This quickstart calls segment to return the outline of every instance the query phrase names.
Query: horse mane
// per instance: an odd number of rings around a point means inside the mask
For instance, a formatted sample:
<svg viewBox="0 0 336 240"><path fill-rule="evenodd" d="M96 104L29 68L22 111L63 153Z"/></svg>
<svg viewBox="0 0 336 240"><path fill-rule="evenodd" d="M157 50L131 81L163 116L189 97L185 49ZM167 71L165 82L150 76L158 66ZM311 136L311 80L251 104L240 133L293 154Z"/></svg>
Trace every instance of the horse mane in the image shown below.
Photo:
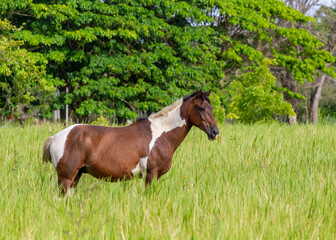
<svg viewBox="0 0 336 240"><path fill-rule="evenodd" d="M164 108L160 111L156 113L151 114L148 119L154 119L164 116L168 115L168 113L180 107L183 103L183 98L180 98L180 99L176 101L172 104Z"/></svg>
<svg viewBox="0 0 336 240"><path fill-rule="evenodd" d="M195 92L187 96L184 96L183 98L183 102L184 102L195 96L198 92L198 91Z"/></svg>
<svg viewBox="0 0 336 240"><path fill-rule="evenodd" d="M143 121L148 119L148 117L140 117L142 118L137 118L136 121L137 122Z"/></svg>
<svg viewBox="0 0 336 240"><path fill-rule="evenodd" d="M148 118L149 119L155 119L160 117L165 116L170 112L181 106L184 102L195 96L200 91L196 91L188 96L185 96L176 101L172 104L164 108L160 111L156 113L152 113ZM202 92L204 99L210 103L210 99L206 96L204 92ZM143 119L140 119L136 121L140 121ZM147 119L146 117L145 119Z"/></svg>
<svg viewBox="0 0 336 240"><path fill-rule="evenodd" d="M188 96L183 97L183 102L184 102L195 96L198 92L199 94L199 91L197 91L193 93ZM202 94L205 100L209 102L211 105L210 98L209 100L208 95L207 97L203 91Z"/></svg>

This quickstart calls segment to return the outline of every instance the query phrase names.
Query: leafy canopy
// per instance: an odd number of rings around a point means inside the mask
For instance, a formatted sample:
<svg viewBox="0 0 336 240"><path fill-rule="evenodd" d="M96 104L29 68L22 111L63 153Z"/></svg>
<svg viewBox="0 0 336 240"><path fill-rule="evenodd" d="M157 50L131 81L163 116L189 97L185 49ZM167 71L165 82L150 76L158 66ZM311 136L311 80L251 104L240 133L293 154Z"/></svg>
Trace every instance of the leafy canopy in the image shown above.
<svg viewBox="0 0 336 240"><path fill-rule="evenodd" d="M38 54L31 53L22 47L23 43L24 42L13 39L13 35L20 30L12 25L7 19L1 20L0 18L0 97L0 113L2 117L7 114L10 115L15 111L18 104L27 104L35 100L33 88L38 86L38 91L47 92L54 91L53 86L46 80L45 67Z"/></svg>
<svg viewBox="0 0 336 240"><path fill-rule="evenodd" d="M227 106L227 114L231 110L244 121L257 121L278 115L292 113L282 98L282 92L295 95L288 89L281 88L276 86L277 69L281 68L290 74L300 83L313 80L313 76L319 72L324 72L330 75L334 74L333 67L327 67L327 63L335 63L335 58L322 48L322 43L304 29L292 28L292 23L305 23L314 19L303 15L278 0L218 0L204 1L200 0L186 1L155 0L151 1L95 1L79 0L61 1L5 0L0 5L0 12L18 26L24 25L23 29L14 33L16 39L24 42L26 49L40 56L39 62L47 62L45 69L49 77L49 84L57 86L61 93L51 106L56 109L62 109L68 103L73 113L82 120L91 114L110 116L115 115L119 118L134 119L139 111L146 112L153 112L170 103L180 96L201 88L211 88L217 93L215 97L219 107L217 112L224 115L224 109L220 110L220 106ZM244 115L247 106L254 106L255 112L251 118ZM232 99L231 105L221 94L229 91Z"/></svg>

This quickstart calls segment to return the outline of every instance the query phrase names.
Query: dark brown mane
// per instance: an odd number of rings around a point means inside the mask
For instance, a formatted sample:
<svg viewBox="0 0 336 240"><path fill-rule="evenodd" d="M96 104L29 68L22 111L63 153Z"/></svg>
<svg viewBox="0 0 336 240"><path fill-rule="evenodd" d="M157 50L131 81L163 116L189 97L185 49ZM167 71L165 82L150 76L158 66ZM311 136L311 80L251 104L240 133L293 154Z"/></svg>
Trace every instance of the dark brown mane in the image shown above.
<svg viewBox="0 0 336 240"><path fill-rule="evenodd" d="M188 100L196 95L196 93L197 93L199 92L195 92L187 96L184 96L183 98L183 102L187 101Z"/></svg>
<svg viewBox="0 0 336 240"><path fill-rule="evenodd" d="M196 94L200 92L201 91L197 91L187 96L184 96L183 98L183 102L184 102L195 96ZM204 93L206 92L202 92L202 94L203 98L209 102L211 104L210 100L206 94Z"/></svg>
<svg viewBox="0 0 336 240"><path fill-rule="evenodd" d="M135 122L138 122L143 121L148 119L148 117L139 117L141 118L137 118Z"/></svg>

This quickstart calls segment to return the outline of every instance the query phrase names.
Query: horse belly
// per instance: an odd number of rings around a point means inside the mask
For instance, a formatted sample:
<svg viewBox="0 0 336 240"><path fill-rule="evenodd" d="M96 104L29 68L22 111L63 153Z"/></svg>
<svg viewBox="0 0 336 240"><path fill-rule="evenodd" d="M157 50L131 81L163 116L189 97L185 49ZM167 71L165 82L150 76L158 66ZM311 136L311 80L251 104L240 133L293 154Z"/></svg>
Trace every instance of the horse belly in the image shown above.
<svg viewBox="0 0 336 240"><path fill-rule="evenodd" d="M114 155L113 153L106 155L97 155L94 157L88 158L88 160L84 163L86 167L89 174L97 178L104 178L114 180L125 179L130 178L134 176L132 170L136 168L139 162L140 158L137 153L131 153L120 155Z"/></svg>

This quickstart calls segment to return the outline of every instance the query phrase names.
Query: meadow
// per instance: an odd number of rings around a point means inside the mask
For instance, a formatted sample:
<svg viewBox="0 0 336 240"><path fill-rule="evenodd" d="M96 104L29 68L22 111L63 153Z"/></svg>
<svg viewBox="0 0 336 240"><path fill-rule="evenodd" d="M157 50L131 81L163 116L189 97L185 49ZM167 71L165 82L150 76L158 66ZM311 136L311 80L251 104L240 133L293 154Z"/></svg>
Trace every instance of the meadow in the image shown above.
<svg viewBox="0 0 336 240"><path fill-rule="evenodd" d="M3 126L0 130L0 239L227 239L336 239L336 125L331 124L290 126L283 124L266 124L256 125L224 124L219 126L221 133L219 139L212 142L208 141L206 134L194 127L175 154L171 170L149 188L145 188L143 179L135 179L130 181L111 183L95 179L87 174L82 177L75 194L70 197L62 198L58 194L56 173L52 164L42 162L42 147L45 139L65 127L61 125L41 124L22 127Z"/></svg>

